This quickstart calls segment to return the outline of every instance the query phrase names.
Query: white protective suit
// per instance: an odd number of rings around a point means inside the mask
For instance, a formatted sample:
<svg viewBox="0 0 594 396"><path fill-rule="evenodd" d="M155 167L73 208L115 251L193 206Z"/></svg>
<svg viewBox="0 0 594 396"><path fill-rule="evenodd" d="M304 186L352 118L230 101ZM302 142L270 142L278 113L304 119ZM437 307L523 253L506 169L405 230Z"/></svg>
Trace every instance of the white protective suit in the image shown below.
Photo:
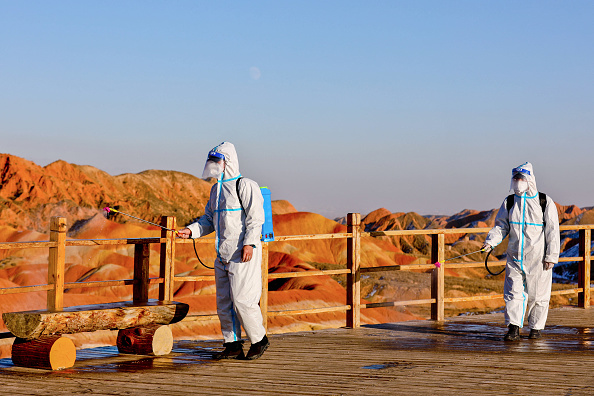
<svg viewBox="0 0 594 396"><path fill-rule="evenodd" d="M522 328L526 311L528 315L528 325L530 329L540 330L544 328L547 319L552 281L552 269L544 271L544 262L558 263L560 248L559 222L556 206L553 200L547 196L544 217L540 202L532 165L528 162L515 169L522 169L528 181L528 190L520 196L514 193L514 203L508 213L505 199L496 217L494 226L487 236L486 243L493 247L501 243L504 238L509 235L505 281L504 285L505 315L506 325L512 324Z"/></svg>
<svg viewBox="0 0 594 396"><path fill-rule="evenodd" d="M242 178L239 182L239 192L244 211L237 196L236 183L241 176L235 147L232 143L224 142L212 150L225 155L225 170L210 191L210 197L205 209L205 214L188 227L192 232L192 238L197 238L216 231L216 243L217 257L215 264L217 310L225 343L241 340L241 326L242 324L252 344L258 342L266 335L259 304L262 290L261 264L262 258L261 231L265 218L263 204L264 200L258 184L250 179ZM243 245L255 245L252 258L249 262L241 262Z"/></svg>

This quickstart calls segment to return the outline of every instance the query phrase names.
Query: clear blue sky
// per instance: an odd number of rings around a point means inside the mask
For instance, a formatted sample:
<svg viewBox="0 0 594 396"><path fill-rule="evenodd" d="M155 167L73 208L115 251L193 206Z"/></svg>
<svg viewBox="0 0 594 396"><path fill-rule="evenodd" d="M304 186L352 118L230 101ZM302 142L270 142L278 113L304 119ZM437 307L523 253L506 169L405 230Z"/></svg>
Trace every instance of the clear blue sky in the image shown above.
<svg viewBox="0 0 594 396"><path fill-rule="evenodd" d="M529 161L533 163L539 188L563 204L594 205L592 181L594 128L594 1L92 1L0 1L0 150L45 165L57 159L94 166L114 175L151 169L172 169L200 176L207 151L225 139L237 144L242 174L270 187L274 199L288 199L300 210L317 212L331 218L384 207L392 211L414 211L424 214L452 214L465 208L490 209L499 206L508 192L511 167Z"/></svg>

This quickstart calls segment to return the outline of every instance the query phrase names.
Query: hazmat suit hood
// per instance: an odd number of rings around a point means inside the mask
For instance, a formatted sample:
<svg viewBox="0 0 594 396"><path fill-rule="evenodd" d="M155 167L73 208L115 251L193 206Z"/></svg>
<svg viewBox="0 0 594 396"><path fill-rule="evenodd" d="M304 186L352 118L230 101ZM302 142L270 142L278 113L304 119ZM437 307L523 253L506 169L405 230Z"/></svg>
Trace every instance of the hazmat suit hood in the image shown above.
<svg viewBox="0 0 594 396"><path fill-rule="evenodd" d="M510 184L510 189L513 193L513 186L512 188L513 180L513 175L519 172L525 176L528 183L528 189L526 193L527 196L535 196L538 192L535 179L533 167L530 162L526 162L518 167L512 169L512 178Z"/></svg>
<svg viewBox="0 0 594 396"><path fill-rule="evenodd" d="M213 151L224 155L225 169L223 179L228 179L235 178L240 176L239 165L237 154L235 147L232 143L228 142L223 142L212 149L211 152Z"/></svg>

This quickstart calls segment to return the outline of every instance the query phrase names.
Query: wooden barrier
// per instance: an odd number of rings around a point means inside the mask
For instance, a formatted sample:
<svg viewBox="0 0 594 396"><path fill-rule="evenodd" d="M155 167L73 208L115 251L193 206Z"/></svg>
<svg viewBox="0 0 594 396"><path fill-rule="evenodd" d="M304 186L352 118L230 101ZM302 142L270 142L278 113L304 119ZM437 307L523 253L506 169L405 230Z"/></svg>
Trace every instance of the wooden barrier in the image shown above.
<svg viewBox="0 0 594 396"><path fill-rule="evenodd" d="M16 337L13 345L12 356L14 364L29 367L59 369L71 367L76 360L76 351L71 340L60 335L101 330L119 330L117 348L123 353L151 354L160 355L169 353L173 345L173 337L169 325L180 321L188 314L189 305L173 301L175 240L173 231L164 230L158 242L161 243L160 277L157 282L152 282L149 278L149 264L150 246L147 240L139 240L134 249L134 279L117 281L64 283L66 236L67 227L65 218L53 217L50 223L50 248L48 267L47 310L2 313L2 318L9 331ZM71 288L93 286L99 284L105 286L133 284L133 301L107 304L100 304L63 308L63 298L65 286ZM159 283L159 300L148 300L149 287L151 283ZM161 224L170 229L175 229L175 218L164 217Z"/></svg>
<svg viewBox="0 0 594 396"><path fill-rule="evenodd" d="M340 269L268 274L268 254L271 244L267 242L262 244L262 298L260 303L265 327L269 317L329 312L345 312L347 327L360 327L361 309L420 304L431 304L431 319L439 321L445 320L445 302L476 301L501 298L501 295L490 295L453 298L445 298L445 268L481 267L484 263L445 263L445 234L476 234L489 232L490 228L445 229L362 232L360 213L350 213L347 217L347 233L277 236L274 242L339 239L345 239L347 243L347 264L345 269ZM214 275L190 276L175 276L174 264L176 244L194 243L190 240L176 239L173 231L163 230L159 238L141 238L74 240L66 240L66 223L64 218L52 218L50 224L50 240L36 242L0 243L0 250L30 248L49 248L48 284L0 289L0 295L47 291L47 313L54 318L60 317L59 313L72 311L63 307L63 290L87 287L102 287L133 285L133 307L152 306L148 297L149 285L159 284L159 302L170 302L178 309L180 303L173 303L174 282L214 280ZM297 310L273 311L268 310L268 280L273 279L318 275L346 275L347 284L345 305ZM134 279L86 282L64 282L65 250L72 246L99 246L134 245ZM361 304L360 281L362 273L396 270L425 270L431 273L431 299ZM361 261L361 238L408 235L428 235L431 239L430 264L398 265L379 267L363 267ZM591 231L594 225L560 226L561 231L570 230L579 230L580 257L564 257L560 261L579 261L578 288L554 291L552 295L578 293L578 306L585 308L590 307L591 257ZM156 320L138 327L138 323L133 321L126 325L119 324L127 329L122 335L122 350L134 350L131 344L138 345L138 351L147 351L147 345L154 342L156 333L158 339L167 340L166 330L157 331L164 324ZM149 278L149 266L150 244L161 244L159 278ZM185 317L185 321L209 320L216 319L215 314ZM166 228L175 229L175 217L163 217L161 223ZM42 343L49 357L56 339L46 339ZM195 243L213 244L214 239L196 239ZM23 345L24 349L36 348L32 344ZM42 366L47 367L53 366L45 360ZM495 262L491 265L505 265L505 262ZM157 352L168 349L160 345ZM39 333L38 338L51 336ZM20 339L19 344L28 344ZM58 346L68 341L59 341ZM164 342L157 340L157 344Z"/></svg>

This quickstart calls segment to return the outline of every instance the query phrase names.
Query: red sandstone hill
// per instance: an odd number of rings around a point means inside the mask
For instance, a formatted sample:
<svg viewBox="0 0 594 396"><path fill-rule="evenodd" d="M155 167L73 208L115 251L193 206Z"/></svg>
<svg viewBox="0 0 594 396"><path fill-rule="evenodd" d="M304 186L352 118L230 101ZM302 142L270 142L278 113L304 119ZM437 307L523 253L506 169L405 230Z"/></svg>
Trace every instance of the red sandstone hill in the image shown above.
<svg viewBox="0 0 594 396"><path fill-rule="evenodd" d="M140 237L159 236L159 228L122 217L109 220L102 215L103 206L112 206L141 218L157 222L161 215L175 215L183 225L202 213L211 185L190 175L171 171L148 171L135 175L112 176L93 167L73 165L60 160L44 167L14 156L0 154L0 201L0 242L48 240L48 224L50 216L65 216L69 225L68 237L82 239ZM67 248L65 282L131 279L133 270L133 247L108 247L87 246ZM344 304L346 296L345 288L335 279L325 276L271 281L269 287L269 310L300 309ZM344 266L346 259L346 241L318 241L307 243L297 241L270 245L270 272L308 271L327 266ZM47 283L47 249L15 249L0 251L0 288ZM342 232L346 227L313 213L299 213L288 201L273 201L273 210L276 235ZM177 282L175 292L175 299L191 304L190 314L215 314L214 282ZM344 313L323 313L290 317L274 317L270 322L271 332L344 326ZM131 299L132 289L128 286L66 290L65 301L66 306L127 300ZM369 256L370 265L383 265L414 260L397 258L401 251L383 240L363 243L363 254ZM29 293L25 295L0 295L0 312L39 309L45 306L45 293ZM178 246L175 266L177 275L202 275L213 273L199 264L190 244ZM220 337L216 321L175 324L174 332L178 338ZM397 311L381 308L362 313L362 323L390 322L417 318L404 310ZM113 343L111 331L92 335L78 335L77 345L106 342ZM214 246L199 244L198 251L203 261L211 264L215 257ZM150 258L150 276L159 276L159 247L154 245ZM157 289L153 286L150 297L156 298Z"/></svg>
<svg viewBox="0 0 594 396"><path fill-rule="evenodd" d="M58 161L43 167L21 158L0 153L0 242L46 240L50 216L66 216L69 226L68 237L82 239L117 238L159 236L159 228L120 216L107 220L102 214L103 206L110 206L157 223L161 215L177 216L179 226L202 214L211 184L186 173L152 170L139 173L113 176L90 166L81 166ZM345 304L344 277L308 277L271 280L269 284L269 310L288 310ZM346 263L346 240L280 241L270 244L269 272L290 272L343 267ZM65 281L131 279L133 268L133 247L88 247L67 248ZM452 216L422 216L415 213L392 213L385 209L378 209L363 217L365 231L471 227L492 227L497 210L481 211L466 210ZM429 262L429 239L424 236L364 238L361 245L362 266L404 265ZM423 271L401 271L390 274L373 274L362 279L362 297L373 302L429 298L428 274ZM15 249L0 251L0 288L47 283L47 249ZM273 201L275 235L294 235L345 232L347 226L314 213L299 212L287 201ZM216 313L213 282L177 282L175 292L175 299L191 304L191 314L212 314ZM326 313L296 317L277 316L270 320L271 331L287 331L344 326L344 313ZM130 300L132 291L131 286L67 290L65 299L66 305L75 305ZM176 275L201 275L213 273L200 265L190 244L178 245L176 253ZM1 312L42 308L46 305L44 293L28 293L25 298L21 295L0 295ZM174 332L177 338L213 337L220 338L217 322L193 322L174 325ZM447 235L446 257L452 257L479 249L485 235L470 238L462 234ZM372 323L405 320L418 317L406 309L394 310L381 308L362 310L362 323ZM592 222L594 211L558 205L561 221L571 224ZM477 270L447 270L447 275L463 279L480 279L485 275ZM198 253L204 262L211 265L216 254L212 245L197 244ZM77 345L100 341L114 342L112 332L101 335L81 335ZM158 276L158 246L151 246L150 276ZM446 296L461 296L472 291L463 288L446 291ZM477 254L460 261L478 261L482 258ZM151 290L151 297L156 296L156 287Z"/></svg>
<svg viewBox="0 0 594 396"><path fill-rule="evenodd" d="M61 161L57 161L42 167L24 159L6 154L0 154L0 225L7 225L19 230L34 230L45 233L51 216L62 216L67 218L70 225L79 220L89 218L100 212L103 207L109 206L151 221L158 221L161 215L176 216L181 225L202 214L212 184L182 172L150 170L135 174L127 174L112 176L91 166L80 166Z"/></svg>

